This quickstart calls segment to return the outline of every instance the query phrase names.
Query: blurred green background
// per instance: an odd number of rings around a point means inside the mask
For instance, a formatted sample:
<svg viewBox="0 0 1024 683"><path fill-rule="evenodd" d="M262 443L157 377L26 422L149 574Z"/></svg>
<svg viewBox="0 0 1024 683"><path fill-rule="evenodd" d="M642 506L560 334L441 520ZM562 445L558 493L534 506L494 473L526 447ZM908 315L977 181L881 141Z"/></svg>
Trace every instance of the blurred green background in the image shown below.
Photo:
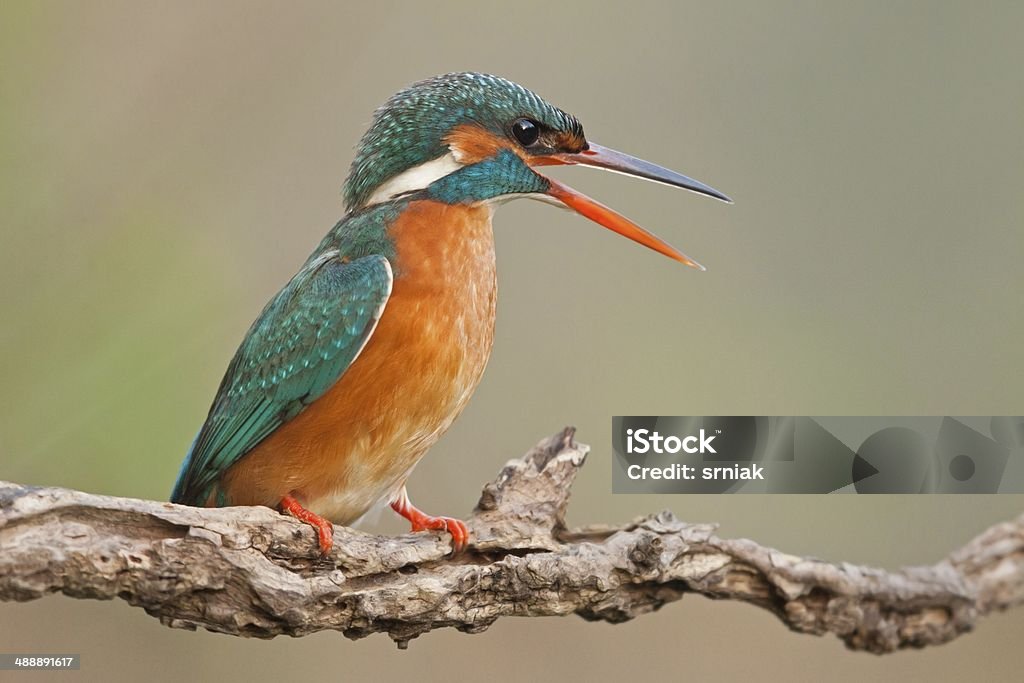
<svg viewBox="0 0 1024 683"><path fill-rule="evenodd" d="M710 268L697 274L567 213L533 202L512 202L496 215L500 286L497 340L489 370L469 409L414 473L409 489L420 507L439 514L466 515L502 463L568 422L595 448L572 499L571 523L618 522L667 507L686 520L722 522L722 535L751 537L794 553L889 567L934 561L988 525L1024 510L1024 497L613 496L609 491L611 414L1020 414L1024 284L1021 271L1024 170L1022 3L862 3L366 3L8 2L0 4L0 321L0 479L163 500L240 337L268 298L287 280L341 213L339 191L356 143L377 104L410 81L452 70L486 70L520 82L581 118L591 139L696 176L735 197L735 207L608 174L566 169L555 174L634 218ZM577 618L501 621L481 636L435 631L400 652L383 636L353 643L334 633L265 642L170 630L128 605L52 598L27 604L0 604L0 651L82 652L81 680L468 678L830 679L1018 677L1023 663L1024 610L986 619L974 633L944 647L880 658L846 652L838 641L791 634L761 609L692 597L626 625L588 624ZM387 516L375 528L398 533L405 527Z"/></svg>

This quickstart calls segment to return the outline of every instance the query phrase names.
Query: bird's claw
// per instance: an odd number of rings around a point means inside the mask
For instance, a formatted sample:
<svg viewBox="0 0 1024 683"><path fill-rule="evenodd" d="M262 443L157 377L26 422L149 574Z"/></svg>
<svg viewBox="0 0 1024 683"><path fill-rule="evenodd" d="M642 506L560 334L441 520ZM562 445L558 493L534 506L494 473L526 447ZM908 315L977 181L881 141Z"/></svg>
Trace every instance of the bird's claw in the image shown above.
<svg viewBox="0 0 1024 683"><path fill-rule="evenodd" d="M313 527L317 534L319 550L322 557L328 557L333 546L333 524L328 520L306 509L293 497L289 495L283 498L280 505L282 511Z"/></svg>
<svg viewBox="0 0 1024 683"><path fill-rule="evenodd" d="M446 531L452 536L453 553L460 553L467 547L469 536L467 525L463 521L448 517L435 517L424 515L417 520L411 520L411 530L415 532L429 530L437 530Z"/></svg>
<svg viewBox="0 0 1024 683"><path fill-rule="evenodd" d="M428 515L417 509L409 500L404 486L397 499L391 503L391 508L410 522L412 532L431 530L447 531L452 536L452 553L457 554L466 549L469 539L469 532L467 526L463 521L449 517L436 517Z"/></svg>

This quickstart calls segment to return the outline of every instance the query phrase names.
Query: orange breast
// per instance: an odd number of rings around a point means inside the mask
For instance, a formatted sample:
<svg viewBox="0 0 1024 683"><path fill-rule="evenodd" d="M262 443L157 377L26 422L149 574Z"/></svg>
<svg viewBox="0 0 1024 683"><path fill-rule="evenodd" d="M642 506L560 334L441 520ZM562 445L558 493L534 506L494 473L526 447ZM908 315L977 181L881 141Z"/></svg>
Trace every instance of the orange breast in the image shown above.
<svg viewBox="0 0 1024 683"><path fill-rule="evenodd" d="M377 327L361 354L329 391L248 453L226 473L220 484L232 505L258 504L276 506L285 495L294 495L310 510L342 524L362 516L378 500L397 491L424 452L449 428L479 383L492 347L496 299L496 277L490 207L448 206L429 201L413 202L390 229L398 255L392 264L395 275L392 293Z"/></svg>

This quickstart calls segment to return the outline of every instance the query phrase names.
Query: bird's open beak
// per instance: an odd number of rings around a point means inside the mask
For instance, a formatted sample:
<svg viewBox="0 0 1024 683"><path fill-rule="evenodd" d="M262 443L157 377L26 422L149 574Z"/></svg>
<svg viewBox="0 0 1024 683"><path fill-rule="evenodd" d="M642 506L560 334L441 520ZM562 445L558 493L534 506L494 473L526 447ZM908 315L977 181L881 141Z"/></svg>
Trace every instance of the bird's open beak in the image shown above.
<svg viewBox="0 0 1024 683"><path fill-rule="evenodd" d="M685 189L731 203L726 195L696 180L654 164L590 142L588 149L577 153L559 153L534 158L533 165L537 166L565 164L591 166ZM704 267L615 211L583 194L545 175L550 184L549 195L573 210L607 228L669 257L700 270Z"/></svg>

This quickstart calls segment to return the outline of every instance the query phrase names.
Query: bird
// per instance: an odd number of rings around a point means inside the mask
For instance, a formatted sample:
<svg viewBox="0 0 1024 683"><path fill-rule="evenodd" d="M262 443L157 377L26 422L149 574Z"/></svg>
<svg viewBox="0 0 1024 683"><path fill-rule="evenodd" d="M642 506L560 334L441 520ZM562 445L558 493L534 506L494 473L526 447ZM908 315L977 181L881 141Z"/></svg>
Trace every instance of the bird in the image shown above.
<svg viewBox="0 0 1024 683"><path fill-rule="evenodd" d="M492 217L495 207L514 198L538 199L566 208L683 264L702 270L702 266L622 215L538 170L551 165L579 165L612 171L684 189L730 203L728 196L692 178L589 141L579 120L521 85L494 75L463 71L434 77L407 86L378 108L356 151L343 191L345 213L287 284L263 308L230 361L205 420L182 464L170 499L175 503L204 507L266 505L312 526L321 555L331 554L335 524L350 525L381 502L409 521L413 532L431 530L450 533L453 554L465 550L470 539L466 524L456 518L426 514L412 504L405 485L414 467L460 415L482 377L493 346L496 309L496 269Z"/></svg>

